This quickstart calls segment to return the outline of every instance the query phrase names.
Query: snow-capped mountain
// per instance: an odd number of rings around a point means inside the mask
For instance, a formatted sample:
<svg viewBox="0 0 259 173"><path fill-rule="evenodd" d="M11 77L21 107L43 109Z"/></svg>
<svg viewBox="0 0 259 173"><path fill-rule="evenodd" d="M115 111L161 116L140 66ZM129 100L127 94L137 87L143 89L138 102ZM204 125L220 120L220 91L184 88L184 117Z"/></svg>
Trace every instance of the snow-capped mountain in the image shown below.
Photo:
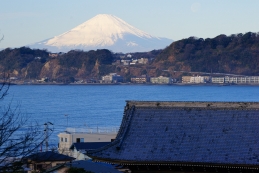
<svg viewBox="0 0 259 173"><path fill-rule="evenodd" d="M66 52L70 50L77 49L88 51L89 50L104 49L108 49L114 52L139 52L150 51L154 49L162 49L171 44L173 40L164 38L155 37L132 26L116 16L104 14L99 14L91 19L76 27L67 32L60 35L28 46L34 48L43 48L47 49L52 52Z"/></svg>

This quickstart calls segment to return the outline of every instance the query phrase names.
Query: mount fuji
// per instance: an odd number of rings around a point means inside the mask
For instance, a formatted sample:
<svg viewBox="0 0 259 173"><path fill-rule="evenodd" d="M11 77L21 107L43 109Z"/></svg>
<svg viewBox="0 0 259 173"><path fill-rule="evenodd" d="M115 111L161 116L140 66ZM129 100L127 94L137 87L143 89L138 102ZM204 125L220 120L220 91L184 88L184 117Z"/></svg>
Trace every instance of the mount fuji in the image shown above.
<svg viewBox="0 0 259 173"><path fill-rule="evenodd" d="M132 26L127 23L121 19L113 15L104 14L100 14L96 16L76 27L62 34L46 40L29 45L28 46L32 48L46 49L52 52L67 52L71 50L79 49L85 51L99 49L108 49L114 52L121 52L125 53L134 52L143 52L150 51L156 49L162 49L171 44L173 40L165 38L155 37Z"/></svg>

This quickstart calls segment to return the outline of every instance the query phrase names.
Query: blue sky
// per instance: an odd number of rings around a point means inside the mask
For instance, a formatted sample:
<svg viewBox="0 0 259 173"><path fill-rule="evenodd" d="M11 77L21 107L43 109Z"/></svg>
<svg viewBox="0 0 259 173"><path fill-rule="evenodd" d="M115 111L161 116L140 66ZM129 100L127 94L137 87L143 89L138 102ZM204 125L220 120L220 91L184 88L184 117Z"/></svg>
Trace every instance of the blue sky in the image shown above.
<svg viewBox="0 0 259 173"><path fill-rule="evenodd" d="M28 0L1 0L0 21L0 34L4 35L4 39L0 44L0 48L13 47L19 47L47 39L65 32L88 20L98 14L111 14L120 18L139 29L144 31L152 35L162 37L166 37L174 40L178 40L192 36L204 38L212 38L220 34L230 35L231 34L251 32L259 32L259 0L165 0L101 0L46 0L42 1Z"/></svg>

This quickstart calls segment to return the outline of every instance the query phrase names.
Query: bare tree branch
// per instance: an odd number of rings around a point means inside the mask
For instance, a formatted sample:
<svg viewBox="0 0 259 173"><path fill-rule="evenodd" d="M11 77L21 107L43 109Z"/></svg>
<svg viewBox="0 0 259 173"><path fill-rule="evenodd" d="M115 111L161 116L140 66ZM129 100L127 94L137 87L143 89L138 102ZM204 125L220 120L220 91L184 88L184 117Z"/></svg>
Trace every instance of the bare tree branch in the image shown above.
<svg viewBox="0 0 259 173"><path fill-rule="evenodd" d="M0 41L4 40L4 34L0 39Z"/></svg>
<svg viewBox="0 0 259 173"><path fill-rule="evenodd" d="M32 125L28 126L27 123L30 119L26 116L21 113L20 109L20 105L13 107L11 102L6 106L0 104L0 170L5 170L9 172L14 172L19 170L23 164L23 159L37 151L44 141L46 137L41 129L39 124L35 123ZM10 84L6 82L6 78L4 78L4 82L1 84L0 91L0 103L4 98L8 92Z"/></svg>

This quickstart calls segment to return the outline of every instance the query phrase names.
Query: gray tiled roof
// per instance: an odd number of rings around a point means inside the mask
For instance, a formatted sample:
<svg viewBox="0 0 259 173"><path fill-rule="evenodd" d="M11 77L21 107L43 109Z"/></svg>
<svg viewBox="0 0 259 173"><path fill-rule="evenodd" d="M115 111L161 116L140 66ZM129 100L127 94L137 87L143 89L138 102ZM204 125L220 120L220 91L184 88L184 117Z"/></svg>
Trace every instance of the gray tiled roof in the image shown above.
<svg viewBox="0 0 259 173"><path fill-rule="evenodd" d="M120 130L114 142L103 148L89 153L89 155L100 160L115 160L123 162L162 162L177 163L181 162L190 163L225 164L244 165L259 165L259 103L211 102L146 102L128 101L125 107L125 111Z"/></svg>

